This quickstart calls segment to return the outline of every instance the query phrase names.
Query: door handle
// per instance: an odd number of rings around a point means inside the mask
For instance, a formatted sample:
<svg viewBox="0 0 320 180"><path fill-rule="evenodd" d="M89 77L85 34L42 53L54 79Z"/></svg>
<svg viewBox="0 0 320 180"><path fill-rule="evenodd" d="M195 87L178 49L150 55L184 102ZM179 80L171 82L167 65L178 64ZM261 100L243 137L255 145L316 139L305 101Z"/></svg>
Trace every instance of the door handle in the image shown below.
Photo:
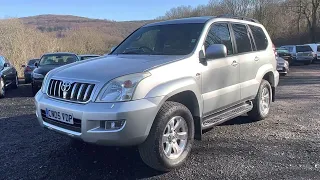
<svg viewBox="0 0 320 180"><path fill-rule="evenodd" d="M239 63L235 60L234 60L231 65L233 66L237 66L238 64Z"/></svg>
<svg viewBox="0 0 320 180"><path fill-rule="evenodd" d="M255 57L254 61L259 61L260 60L259 57Z"/></svg>

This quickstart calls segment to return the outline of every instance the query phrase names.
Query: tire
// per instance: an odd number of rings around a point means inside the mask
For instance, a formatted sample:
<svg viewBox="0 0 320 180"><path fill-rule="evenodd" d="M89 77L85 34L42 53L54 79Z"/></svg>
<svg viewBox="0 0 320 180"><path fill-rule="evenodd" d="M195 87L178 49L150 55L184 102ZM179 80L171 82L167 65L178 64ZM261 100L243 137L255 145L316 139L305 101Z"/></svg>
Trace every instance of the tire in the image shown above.
<svg viewBox="0 0 320 180"><path fill-rule="evenodd" d="M18 76L16 73L15 81L13 85L12 86L13 89L17 89L19 85L19 81Z"/></svg>
<svg viewBox="0 0 320 180"><path fill-rule="evenodd" d="M27 84L31 83L31 80L29 79L25 79L25 84Z"/></svg>
<svg viewBox="0 0 320 180"><path fill-rule="evenodd" d="M305 62L304 65L309 65L313 62L311 61L307 62Z"/></svg>
<svg viewBox="0 0 320 180"><path fill-rule="evenodd" d="M4 98L5 96L6 91L4 81L0 76L0 98Z"/></svg>
<svg viewBox="0 0 320 180"><path fill-rule="evenodd" d="M155 119L149 134L145 142L138 146L140 155L143 161L150 167L159 171L169 171L180 166L184 163L188 156L191 151L192 146L194 138L194 127L193 118L191 113L188 108L181 104L176 102L166 101L159 111ZM184 134L184 138L186 141L182 140L182 141L175 139L176 135L172 136L169 132L169 127L172 127L170 123L168 123L173 121L175 127L178 123L177 122L181 123L179 127L180 135ZM177 149L173 147L185 144L183 150L180 150L180 153L175 154ZM183 133L183 129L187 130L186 133L187 134ZM165 149L168 149L167 153L165 153ZM166 143L162 142L165 141Z"/></svg>
<svg viewBox="0 0 320 180"><path fill-rule="evenodd" d="M256 121L262 120L269 116L270 109L270 105L272 97L272 90L271 86L269 82L265 80L262 80L257 94L254 100L253 101L253 109L249 112L248 113L249 118ZM268 90L268 95L265 95L264 100L266 106L267 104L267 109L263 108L266 107L261 104L263 92L265 94L265 91Z"/></svg>
<svg viewBox="0 0 320 180"><path fill-rule="evenodd" d="M40 89L36 88L32 83L32 87L30 88L32 88L32 92L33 96L35 96L39 90Z"/></svg>

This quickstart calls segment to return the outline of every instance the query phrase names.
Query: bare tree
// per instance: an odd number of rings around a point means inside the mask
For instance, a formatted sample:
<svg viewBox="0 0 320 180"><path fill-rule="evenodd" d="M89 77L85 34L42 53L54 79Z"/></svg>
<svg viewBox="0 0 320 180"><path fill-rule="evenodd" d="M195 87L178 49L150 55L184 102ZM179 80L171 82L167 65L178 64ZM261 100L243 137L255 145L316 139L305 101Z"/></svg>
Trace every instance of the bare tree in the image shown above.
<svg viewBox="0 0 320 180"><path fill-rule="evenodd" d="M300 2L301 4L300 8L302 13L305 17L306 18L309 31L310 40L313 42L316 42L316 34L317 22L318 12L320 5L320 0L305 0Z"/></svg>

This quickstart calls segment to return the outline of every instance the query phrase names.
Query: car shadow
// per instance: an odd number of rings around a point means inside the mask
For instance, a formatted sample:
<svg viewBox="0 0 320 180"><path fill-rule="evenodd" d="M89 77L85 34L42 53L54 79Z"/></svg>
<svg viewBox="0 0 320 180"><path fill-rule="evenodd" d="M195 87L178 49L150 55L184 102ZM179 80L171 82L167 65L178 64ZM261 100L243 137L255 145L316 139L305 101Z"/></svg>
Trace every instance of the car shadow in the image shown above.
<svg viewBox="0 0 320 180"><path fill-rule="evenodd" d="M76 141L67 136L61 135L57 133L40 127L34 114L28 114L19 116L0 118L0 127L2 127L2 132L4 136L0 137L1 140L0 145L3 158L0 159L0 163L5 165L0 172L5 177L16 177L12 179L23 179L23 177L29 177L30 172L35 179L92 179L94 176L94 179L140 179L153 177L163 174L163 172L156 171L145 164L141 159L138 151L136 147L108 147L95 145Z"/></svg>
<svg viewBox="0 0 320 180"><path fill-rule="evenodd" d="M249 124L255 122L256 122L256 121L249 118L248 116L244 115L242 116L240 116L225 122L219 125L220 126L238 125L245 124Z"/></svg>
<svg viewBox="0 0 320 180"><path fill-rule="evenodd" d="M24 84L24 80L19 80L19 87L17 89L13 89L11 88L6 91L6 97L4 98L8 98L25 97L33 97L31 86L31 84Z"/></svg>

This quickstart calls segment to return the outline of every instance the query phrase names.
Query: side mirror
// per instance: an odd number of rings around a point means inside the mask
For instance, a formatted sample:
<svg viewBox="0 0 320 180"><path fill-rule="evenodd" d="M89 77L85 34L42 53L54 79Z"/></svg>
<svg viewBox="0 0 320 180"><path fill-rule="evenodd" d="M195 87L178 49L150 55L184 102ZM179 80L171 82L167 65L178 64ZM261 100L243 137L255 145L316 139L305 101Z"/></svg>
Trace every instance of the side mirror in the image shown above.
<svg viewBox="0 0 320 180"><path fill-rule="evenodd" d="M37 68L39 65L39 63L37 62L34 64Z"/></svg>
<svg viewBox="0 0 320 180"><path fill-rule="evenodd" d="M227 49L225 45L221 44L214 44L212 45L211 45L207 48L205 53L205 57L207 60L212 59L214 59L223 58L227 56Z"/></svg>
<svg viewBox="0 0 320 180"><path fill-rule="evenodd" d="M25 65L20 66L23 68L24 68L27 66Z"/></svg>
<svg viewBox="0 0 320 180"><path fill-rule="evenodd" d="M112 52L116 47L117 46L113 46L113 48L112 46L110 52Z"/></svg>

